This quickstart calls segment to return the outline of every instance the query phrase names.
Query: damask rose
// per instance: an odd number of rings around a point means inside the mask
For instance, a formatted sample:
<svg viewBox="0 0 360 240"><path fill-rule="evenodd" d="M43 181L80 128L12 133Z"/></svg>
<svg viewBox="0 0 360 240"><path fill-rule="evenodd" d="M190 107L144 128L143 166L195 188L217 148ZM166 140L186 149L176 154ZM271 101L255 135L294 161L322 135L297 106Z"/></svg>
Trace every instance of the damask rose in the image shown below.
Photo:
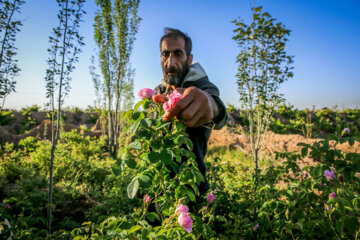
<svg viewBox="0 0 360 240"><path fill-rule="evenodd" d="M331 199L336 197L336 193L334 192L332 192L329 196L330 200Z"/></svg>
<svg viewBox="0 0 360 240"><path fill-rule="evenodd" d="M176 90L174 90L172 94L169 97L168 101L163 104L163 109L167 112L171 110L179 99L182 97L182 94L180 93Z"/></svg>
<svg viewBox="0 0 360 240"><path fill-rule="evenodd" d="M216 198L212 192L211 193L207 195L207 201L210 203L212 203Z"/></svg>
<svg viewBox="0 0 360 240"><path fill-rule="evenodd" d="M189 216L187 212L186 214L180 214L180 216L178 218L178 222L181 227L187 232L189 233L192 232L192 220L190 216Z"/></svg>
<svg viewBox="0 0 360 240"><path fill-rule="evenodd" d="M188 214L189 210L190 209L186 206L182 204L178 204L180 205L177 205L175 212L175 213L180 215L181 214Z"/></svg>
<svg viewBox="0 0 360 240"><path fill-rule="evenodd" d="M144 200L146 203L150 203L151 201L151 200L150 196L146 194L144 198Z"/></svg>
<svg viewBox="0 0 360 240"><path fill-rule="evenodd" d="M152 97L156 92L155 90L147 88L144 88L142 89L138 92L138 94L142 99L151 99Z"/></svg>
<svg viewBox="0 0 360 240"><path fill-rule="evenodd" d="M334 172L333 171L325 170L324 172L324 176L329 180L331 180L335 178L336 178L336 176Z"/></svg>

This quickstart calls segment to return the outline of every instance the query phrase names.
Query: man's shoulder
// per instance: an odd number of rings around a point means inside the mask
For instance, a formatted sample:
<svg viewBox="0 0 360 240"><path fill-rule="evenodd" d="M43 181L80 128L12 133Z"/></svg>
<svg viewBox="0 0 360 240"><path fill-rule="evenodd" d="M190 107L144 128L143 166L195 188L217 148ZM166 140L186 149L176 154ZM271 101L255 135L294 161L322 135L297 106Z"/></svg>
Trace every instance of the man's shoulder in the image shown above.
<svg viewBox="0 0 360 240"><path fill-rule="evenodd" d="M195 81L189 81L184 83L183 87L186 88L194 86L195 87L204 91L208 92L210 95L219 96L219 89L211 82L209 80L207 76L205 76Z"/></svg>

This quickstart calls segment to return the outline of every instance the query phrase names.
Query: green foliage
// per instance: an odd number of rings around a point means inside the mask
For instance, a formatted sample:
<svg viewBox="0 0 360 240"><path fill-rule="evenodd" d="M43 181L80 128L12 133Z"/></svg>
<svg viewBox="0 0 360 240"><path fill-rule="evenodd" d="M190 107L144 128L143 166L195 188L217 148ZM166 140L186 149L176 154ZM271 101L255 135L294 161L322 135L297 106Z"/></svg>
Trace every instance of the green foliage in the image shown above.
<svg viewBox="0 0 360 240"><path fill-rule="evenodd" d="M15 92L15 87L16 81L14 81L14 77L17 76L20 69L18 68L17 61L14 57L17 54L15 45L16 35L20 30L22 23L20 20L14 20L16 14L20 13L20 7L26 2L22 0L0 0L0 43L1 47L0 52L0 97L2 100L1 108L3 108L5 102L5 98L12 92Z"/></svg>
<svg viewBox="0 0 360 240"><path fill-rule="evenodd" d="M255 172L251 170L252 160L241 151L222 148L210 148L207 159L208 179L216 199L211 203L206 202L205 196L197 196L197 186L202 179L190 150L192 146L187 137L182 124L175 121L171 123L161 123L162 109L145 99L136 106L142 111L131 111L126 115L132 119L127 129L133 133L132 140L122 150L118 161L109 157L105 139L86 137L74 131L66 133L59 141L54 176L54 239L154 239L324 239L355 239L360 229L360 201L359 193L360 153L347 153L336 150L335 145L343 143L355 144L360 138L347 135L332 136L311 145L300 143L303 148L300 153L280 152L274 167L265 159L260 165L265 167ZM50 159L51 143L47 141L37 141L30 136L17 144L6 144L0 145L0 220L3 236L8 237L13 232L15 239L46 239L46 225L48 181L48 166ZM189 206L194 230L188 234L178 224L175 208L181 202ZM333 171L336 178L328 179L324 174L325 170ZM310 166L302 165L305 157L311 158L314 163ZM150 205L142 199L146 193L151 197ZM11 228L4 224L6 218L10 222ZM332 192L336 193L335 198L329 198Z"/></svg>
<svg viewBox="0 0 360 240"><path fill-rule="evenodd" d="M288 41L287 37L290 33L283 24L277 22L267 13L262 11L262 7L254 7L252 23L249 26L240 19L233 21L236 26L234 39L240 47L240 52L237 57L238 68L237 81L241 104L249 119L249 129L252 153L255 161L255 168L258 169L258 151L260 150L270 123L271 116L275 108L281 101L281 97L277 92L282 83L293 76L291 63L293 63L292 57L287 55L285 51L286 42Z"/></svg>
<svg viewBox="0 0 360 240"><path fill-rule="evenodd" d="M107 116L106 121L101 120L106 127L109 141L109 151L115 158L120 144L118 140L120 136L125 123L121 121L122 116L121 111L126 111L132 107L134 96L133 97L134 70L131 66L130 61L130 57L135 39L141 19L137 14L140 0L127 0L123 1L115 0L97 0L96 3L98 7L95 18L94 31L94 36L98 49L98 58L101 70L103 81L100 80L100 75L96 73L95 62L95 57L91 59L90 73L95 87L95 91L97 98L96 103L96 107L100 108L101 112L107 112Z"/></svg>
<svg viewBox="0 0 360 240"><path fill-rule="evenodd" d="M5 111L1 110L0 113L0 126L8 125L12 122L13 118L13 112L11 110L7 111Z"/></svg>

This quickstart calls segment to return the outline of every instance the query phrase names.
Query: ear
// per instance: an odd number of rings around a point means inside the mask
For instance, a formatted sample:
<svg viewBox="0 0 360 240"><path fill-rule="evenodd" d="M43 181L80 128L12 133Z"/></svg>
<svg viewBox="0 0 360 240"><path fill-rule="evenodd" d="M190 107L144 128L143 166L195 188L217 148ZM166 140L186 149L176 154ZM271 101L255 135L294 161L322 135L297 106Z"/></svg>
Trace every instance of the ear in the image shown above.
<svg viewBox="0 0 360 240"><path fill-rule="evenodd" d="M188 57L188 66L190 67L192 64L193 59L193 55L191 53Z"/></svg>

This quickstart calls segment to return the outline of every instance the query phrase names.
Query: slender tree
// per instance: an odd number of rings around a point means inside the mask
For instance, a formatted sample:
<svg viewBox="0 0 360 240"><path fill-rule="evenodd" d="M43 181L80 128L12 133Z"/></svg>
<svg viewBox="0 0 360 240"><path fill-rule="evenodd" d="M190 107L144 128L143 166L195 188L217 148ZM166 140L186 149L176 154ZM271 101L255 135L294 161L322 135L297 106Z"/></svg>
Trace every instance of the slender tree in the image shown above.
<svg viewBox="0 0 360 240"><path fill-rule="evenodd" d="M84 13L83 6L84 0L57 0L59 8L59 14L57 15L59 23L57 27L53 29L51 36L49 37L50 47L48 50L49 54L49 57L47 61L48 65L45 78L46 84L46 97L49 98L49 105L51 109L53 123L55 118L55 92L58 91L57 102L57 115L56 126L52 123L52 145L49 172L50 173L49 194L48 225L48 231L51 235L52 227L53 188L53 172L55 153L57 143L60 137L60 123L61 107L64 102L64 98L70 92L70 83L71 79L70 74L74 69L74 65L78 60L78 55L81 51L81 48L84 44L83 39L78 32L80 22Z"/></svg>
<svg viewBox="0 0 360 240"><path fill-rule="evenodd" d="M14 19L16 14L20 12L20 7L26 2L23 0L0 0L0 43L1 47L0 52L0 98L2 99L1 108L3 108L6 98L11 92L15 92L15 87L16 81L14 81L14 77L17 75L20 70L17 64L17 60L13 58L17 54L15 45L16 35L20 30L21 25L22 27L22 22Z"/></svg>
<svg viewBox="0 0 360 240"><path fill-rule="evenodd" d="M252 153L255 161L255 169L258 170L258 153L262 146L267 132L274 109L282 101L282 97L278 92L279 86L285 81L293 76L292 69L293 57L286 54L285 49L285 44L288 40L287 37L290 33L282 23L275 23L275 20L267 13L262 11L262 7L254 7L252 23L249 26L240 19L233 21L236 26L234 39L240 48L240 52L237 57L238 68L237 79L238 90L240 94L240 101L248 116L250 125L249 129Z"/></svg>
<svg viewBox="0 0 360 240"><path fill-rule="evenodd" d="M95 40L98 47L99 59L103 80L101 84L105 101L107 116L107 133L110 152L115 159L119 143L118 140L122 126L120 119L121 112L129 105L129 100L133 99L133 83L133 79L134 71L131 67L130 62L130 57L138 28L139 23L141 19L137 16L137 12L139 4L139 0L96 0L96 3L99 8L96 14L94 27L95 31Z"/></svg>

